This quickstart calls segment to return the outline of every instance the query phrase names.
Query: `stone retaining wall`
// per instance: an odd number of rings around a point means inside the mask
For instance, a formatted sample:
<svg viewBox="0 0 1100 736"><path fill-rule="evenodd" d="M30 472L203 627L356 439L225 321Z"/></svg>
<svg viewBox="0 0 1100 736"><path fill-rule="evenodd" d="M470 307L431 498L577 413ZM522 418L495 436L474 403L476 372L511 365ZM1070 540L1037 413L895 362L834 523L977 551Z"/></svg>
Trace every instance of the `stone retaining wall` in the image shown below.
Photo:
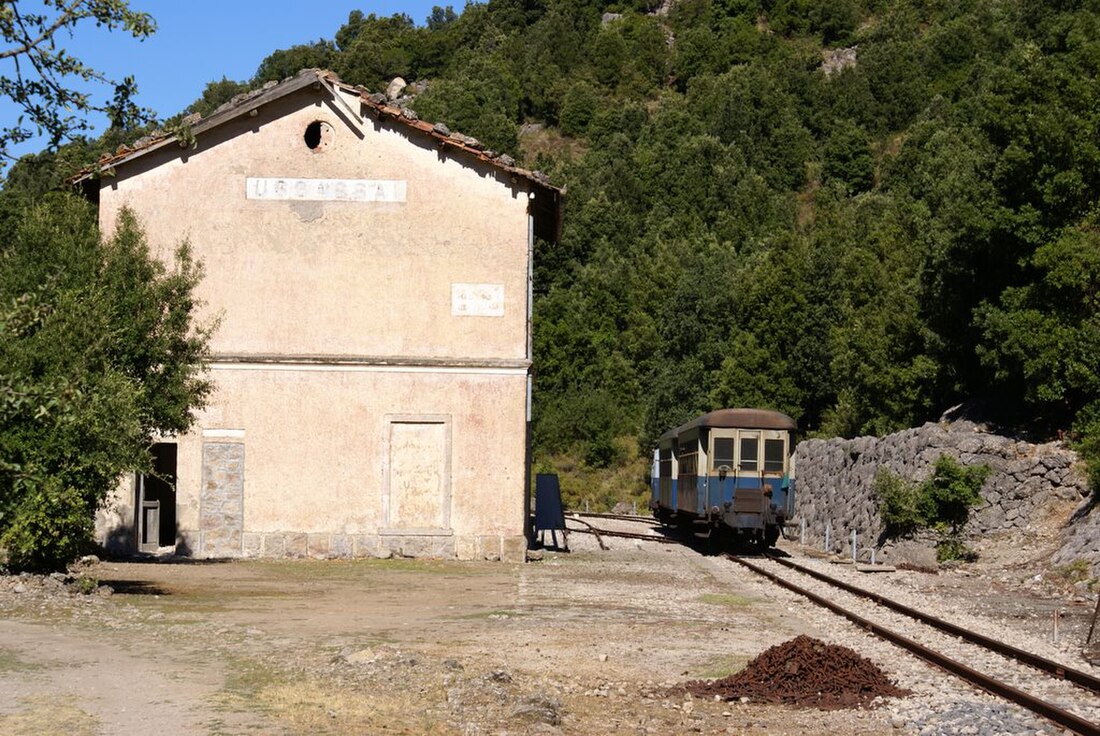
<svg viewBox="0 0 1100 736"><path fill-rule="evenodd" d="M827 524L831 526L831 546L835 552L848 548L851 530L857 531L860 547L875 546L883 529L872 488L878 470L885 467L902 478L920 482L927 478L940 454L951 455L965 465L988 464L993 470L980 491L985 503L973 511L968 531L971 535L1028 528L1036 519L1045 519L1053 503L1074 504L1082 521L1100 528L1100 513L1087 515L1088 487L1083 475L1076 466L1077 454L1060 443L1032 444L989 433L969 421L946 424L930 423L882 437L804 441L797 446L795 455L797 482L795 525L805 519L807 544L823 546ZM1088 533L1083 525L1080 534L1069 532L1066 539L1074 550L1059 552L1087 558L1094 566L1100 564L1100 534Z"/></svg>

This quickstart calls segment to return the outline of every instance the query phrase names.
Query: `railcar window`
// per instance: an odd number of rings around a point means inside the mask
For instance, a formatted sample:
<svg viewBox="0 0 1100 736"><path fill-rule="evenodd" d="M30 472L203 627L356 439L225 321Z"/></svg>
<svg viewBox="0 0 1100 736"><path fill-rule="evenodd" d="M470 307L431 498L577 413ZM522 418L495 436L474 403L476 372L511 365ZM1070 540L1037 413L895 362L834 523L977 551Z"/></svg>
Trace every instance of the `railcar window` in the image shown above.
<svg viewBox="0 0 1100 736"><path fill-rule="evenodd" d="M764 472L783 472L784 468L784 441L781 439L766 439L764 449Z"/></svg>
<svg viewBox="0 0 1100 736"><path fill-rule="evenodd" d="M740 466L741 470L746 471L756 471L758 467L758 437L742 437L740 444L740 455L741 459Z"/></svg>
<svg viewBox="0 0 1100 736"><path fill-rule="evenodd" d="M734 453L735 446L733 438L714 438L714 448L713 467L716 469L722 466L726 466L731 469L735 466Z"/></svg>
<svg viewBox="0 0 1100 736"><path fill-rule="evenodd" d="M671 477L672 473L672 454L671 449L661 449L659 456L659 473L660 477L665 478Z"/></svg>

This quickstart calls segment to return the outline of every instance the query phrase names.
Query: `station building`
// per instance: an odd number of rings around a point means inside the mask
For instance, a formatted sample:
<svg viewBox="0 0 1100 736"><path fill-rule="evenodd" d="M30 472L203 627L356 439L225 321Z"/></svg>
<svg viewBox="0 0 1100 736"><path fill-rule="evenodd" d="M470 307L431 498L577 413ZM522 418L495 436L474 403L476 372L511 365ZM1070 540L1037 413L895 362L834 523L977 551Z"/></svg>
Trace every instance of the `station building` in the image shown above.
<svg viewBox="0 0 1100 736"><path fill-rule="evenodd" d="M108 547L143 551L169 547L197 557L365 556L388 555L523 560L528 507L533 240L556 238L562 192L509 158L485 150L476 140L423 121L378 94L344 84L326 71L308 70L235 99L204 119L190 120L190 134L156 137L101 162L101 170L78 179L87 196L98 202L100 226L109 235L124 207L135 213L156 256L170 263L178 243L186 239L203 267L201 320L217 320L209 370L216 389L191 432L155 445L156 474L125 479L97 520L97 534Z"/></svg>

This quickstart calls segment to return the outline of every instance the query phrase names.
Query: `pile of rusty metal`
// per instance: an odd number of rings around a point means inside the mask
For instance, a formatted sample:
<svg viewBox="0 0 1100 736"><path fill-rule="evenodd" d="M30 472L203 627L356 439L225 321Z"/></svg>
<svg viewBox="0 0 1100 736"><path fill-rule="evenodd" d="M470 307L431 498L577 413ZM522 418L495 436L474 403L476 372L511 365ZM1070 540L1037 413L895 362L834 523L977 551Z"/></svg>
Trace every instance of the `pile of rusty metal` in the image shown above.
<svg viewBox="0 0 1100 736"><path fill-rule="evenodd" d="M739 672L719 680L688 682L683 689L695 696L711 699L717 696L725 700L738 700L830 709L869 707L876 698L904 696L908 693L891 682L877 665L850 649L839 645L831 645L807 636L801 636L767 649Z"/></svg>

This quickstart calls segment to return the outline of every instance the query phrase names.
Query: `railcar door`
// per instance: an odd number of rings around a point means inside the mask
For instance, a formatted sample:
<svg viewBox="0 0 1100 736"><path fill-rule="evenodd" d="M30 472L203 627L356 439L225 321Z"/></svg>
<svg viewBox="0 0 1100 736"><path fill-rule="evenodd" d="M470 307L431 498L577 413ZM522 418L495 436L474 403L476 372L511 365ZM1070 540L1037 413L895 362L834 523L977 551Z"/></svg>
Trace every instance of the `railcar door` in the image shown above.
<svg viewBox="0 0 1100 736"><path fill-rule="evenodd" d="M734 513L740 515L754 515L750 517L743 517L739 524L741 526L761 527L766 506L764 495L762 470L760 452L761 430L738 430L737 461L738 475L733 502Z"/></svg>
<svg viewBox="0 0 1100 736"><path fill-rule="evenodd" d="M711 505L720 506L732 501L738 476L736 465L736 429L711 429L711 444L709 477Z"/></svg>
<svg viewBox="0 0 1100 736"><path fill-rule="evenodd" d="M695 514L699 513L698 471L699 449L699 442L698 433L687 436L677 438L678 447L677 460L678 469L677 498L677 506L679 510Z"/></svg>
<svg viewBox="0 0 1100 736"><path fill-rule="evenodd" d="M658 451L658 486L657 490L658 496L657 500L660 506L666 509L673 510L677 509L676 488L676 461L673 444L671 440L661 444Z"/></svg>
<svg viewBox="0 0 1100 736"><path fill-rule="evenodd" d="M788 481L788 450L789 436L787 432L779 430L764 431L764 452L762 474L763 479L771 496L771 500L780 516L786 516L788 503L787 495Z"/></svg>
<svg viewBox="0 0 1100 736"><path fill-rule="evenodd" d="M761 481L761 470L759 454L760 442L760 430L738 430L738 454L737 461L739 481L738 487L753 488L759 488Z"/></svg>

